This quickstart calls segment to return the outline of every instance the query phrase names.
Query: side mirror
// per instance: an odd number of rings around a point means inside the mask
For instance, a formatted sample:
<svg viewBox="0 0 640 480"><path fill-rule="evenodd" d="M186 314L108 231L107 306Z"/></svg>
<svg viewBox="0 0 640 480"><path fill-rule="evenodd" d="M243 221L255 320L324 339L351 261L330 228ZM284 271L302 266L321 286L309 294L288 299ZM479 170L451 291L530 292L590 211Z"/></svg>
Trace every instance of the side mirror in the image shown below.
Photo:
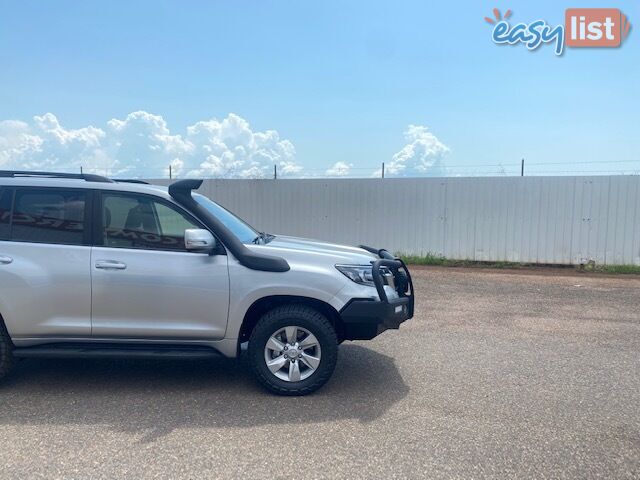
<svg viewBox="0 0 640 480"><path fill-rule="evenodd" d="M209 252L213 250L216 246L216 239L208 230L202 229L186 229L184 234L185 248L190 251Z"/></svg>

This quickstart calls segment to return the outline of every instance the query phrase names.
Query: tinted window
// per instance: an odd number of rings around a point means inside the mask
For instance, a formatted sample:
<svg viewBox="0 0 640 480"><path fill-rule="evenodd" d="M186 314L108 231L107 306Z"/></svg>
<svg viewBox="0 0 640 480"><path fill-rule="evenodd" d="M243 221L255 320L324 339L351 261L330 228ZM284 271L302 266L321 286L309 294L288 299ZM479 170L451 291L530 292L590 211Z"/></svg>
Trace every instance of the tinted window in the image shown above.
<svg viewBox="0 0 640 480"><path fill-rule="evenodd" d="M5 188L0 190L0 240L5 240L9 238L10 228L10 223L11 205L12 199L11 190Z"/></svg>
<svg viewBox="0 0 640 480"><path fill-rule="evenodd" d="M12 223L11 240L18 241L78 245L84 244L84 216L86 195L84 191L49 189L29 189L22 190L18 189L16 192Z"/></svg>
<svg viewBox="0 0 640 480"><path fill-rule="evenodd" d="M190 228L201 228L182 213L164 203L142 195L103 194L103 245L111 247L185 251L184 242L184 230Z"/></svg>

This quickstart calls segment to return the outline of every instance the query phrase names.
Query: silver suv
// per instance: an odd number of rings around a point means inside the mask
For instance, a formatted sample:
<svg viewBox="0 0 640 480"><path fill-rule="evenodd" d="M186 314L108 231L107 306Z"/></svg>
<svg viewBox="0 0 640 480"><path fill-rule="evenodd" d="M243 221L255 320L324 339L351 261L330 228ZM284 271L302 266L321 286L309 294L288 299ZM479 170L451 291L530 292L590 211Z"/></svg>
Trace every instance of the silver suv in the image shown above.
<svg viewBox="0 0 640 480"><path fill-rule="evenodd" d="M336 365L338 346L344 340L369 339L413 317L413 288L407 266L384 250L339 245L259 232L210 199L196 193L202 180L180 180L165 188L133 180L112 180L102 176L0 170L0 378L8 373L15 357L91 357L122 356L207 357L218 355L237 358L246 347L247 360L258 381L273 393L302 396L319 388L329 379Z"/></svg>

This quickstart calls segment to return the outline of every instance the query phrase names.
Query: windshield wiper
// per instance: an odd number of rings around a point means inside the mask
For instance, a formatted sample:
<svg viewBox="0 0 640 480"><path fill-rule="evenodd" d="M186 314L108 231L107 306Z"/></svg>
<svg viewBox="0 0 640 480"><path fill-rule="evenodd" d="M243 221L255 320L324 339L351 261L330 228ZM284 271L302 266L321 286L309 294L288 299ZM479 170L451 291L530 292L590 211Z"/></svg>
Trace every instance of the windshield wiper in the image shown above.
<svg viewBox="0 0 640 480"><path fill-rule="evenodd" d="M266 244L268 243L275 238L275 235L270 234L263 232L258 232L258 236L252 241L252 243L257 244Z"/></svg>

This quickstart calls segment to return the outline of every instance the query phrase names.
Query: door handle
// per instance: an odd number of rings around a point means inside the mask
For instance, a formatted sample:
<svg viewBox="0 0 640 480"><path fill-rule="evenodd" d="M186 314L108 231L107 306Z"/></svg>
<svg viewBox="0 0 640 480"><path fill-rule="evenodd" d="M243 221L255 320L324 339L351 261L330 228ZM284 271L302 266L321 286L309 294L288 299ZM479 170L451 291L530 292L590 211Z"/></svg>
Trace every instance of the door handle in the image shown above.
<svg viewBox="0 0 640 480"><path fill-rule="evenodd" d="M9 264L13 262L13 258L9 256L5 255L0 255L0 264L5 264L3 265Z"/></svg>
<svg viewBox="0 0 640 480"><path fill-rule="evenodd" d="M95 268L99 269L114 270L122 270L126 269L126 264L122 262L111 260L98 260L95 264Z"/></svg>

